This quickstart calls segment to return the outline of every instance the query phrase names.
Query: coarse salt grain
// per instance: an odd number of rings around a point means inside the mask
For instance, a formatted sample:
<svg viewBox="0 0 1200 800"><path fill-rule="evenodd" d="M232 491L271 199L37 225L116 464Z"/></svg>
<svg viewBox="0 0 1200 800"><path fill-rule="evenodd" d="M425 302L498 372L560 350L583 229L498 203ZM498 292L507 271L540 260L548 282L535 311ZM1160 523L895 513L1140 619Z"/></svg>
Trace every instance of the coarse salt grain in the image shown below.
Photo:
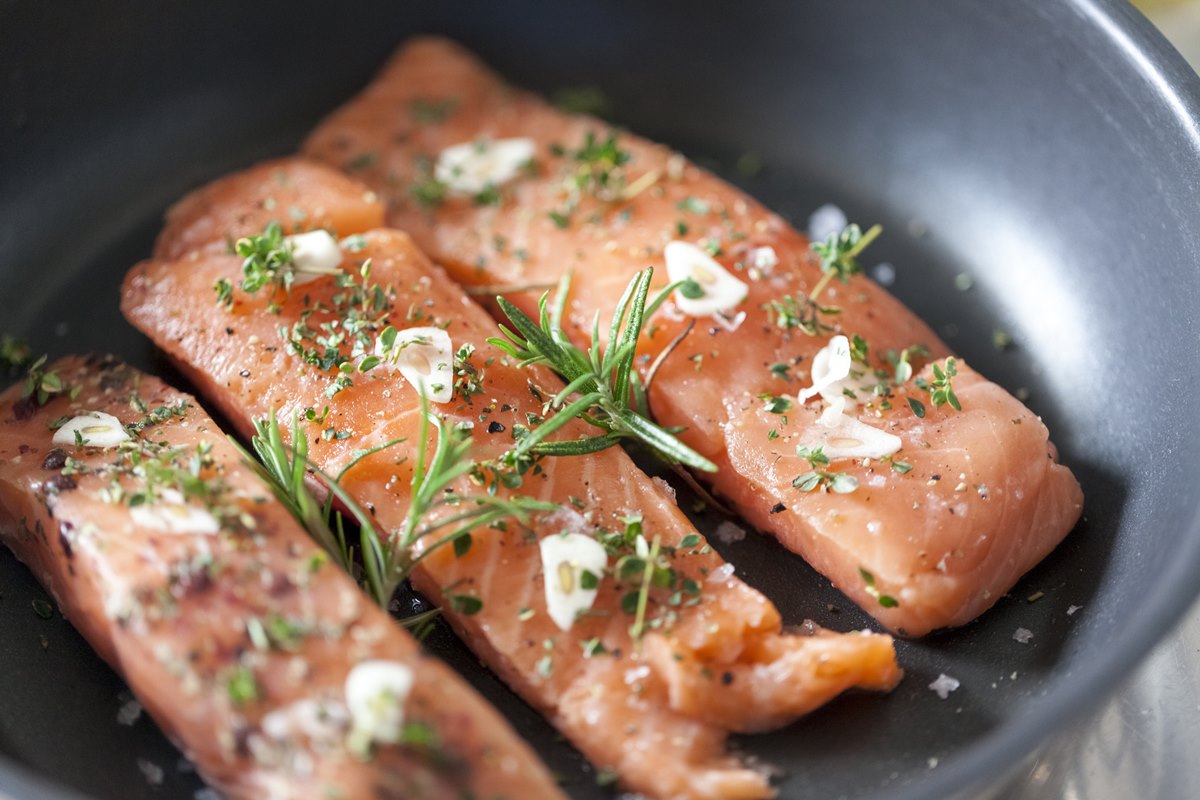
<svg viewBox="0 0 1200 800"><path fill-rule="evenodd" d="M955 692L960 686L960 682L956 679L943 673L927 687L936 693L940 699L944 700L948 698L950 693Z"/></svg>
<svg viewBox="0 0 1200 800"><path fill-rule="evenodd" d="M746 532L744 528L730 521L724 521L720 523L715 532L715 537L721 542L726 544L741 541L746 538Z"/></svg>
<svg viewBox="0 0 1200 800"><path fill-rule="evenodd" d="M1012 638L1019 643L1026 644L1032 639L1034 635L1032 631L1026 628L1020 627L1014 633Z"/></svg>

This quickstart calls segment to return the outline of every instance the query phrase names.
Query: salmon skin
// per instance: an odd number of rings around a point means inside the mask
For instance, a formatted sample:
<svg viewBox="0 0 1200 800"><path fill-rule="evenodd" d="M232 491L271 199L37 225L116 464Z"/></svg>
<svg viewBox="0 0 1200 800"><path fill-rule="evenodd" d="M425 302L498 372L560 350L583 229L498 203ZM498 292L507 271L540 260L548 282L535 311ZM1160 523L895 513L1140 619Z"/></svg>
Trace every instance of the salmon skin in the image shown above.
<svg viewBox="0 0 1200 800"><path fill-rule="evenodd" d="M668 244L679 240L702 254L708 279L719 270L743 285L744 298L717 314L687 318L679 292L652 320L638 349L643 376L678 337L683 339L656 371L649 396L658 423L687 428L681 439L720 467L714 475L701 475L748 520L800 555L888 628L910 637L966 623L985 611L1069 533L1082 512L1082 492L1070 470L1059 464L1044 424L1013 397L959 360L950 386L961 412L945 402L934 367L945 372L947 350L927 326L864 276L825 284L820 260L807 239L746 195L662 146L622 133L591 117L566 114L503 81L461 48L445 40L421 37L403 46L368 87L317 127L302 152L338 166L370 154L370 165L353 173L375 189L387 205L387 222L408 231L420 247L465 285L552 286L569 270L573 273L565 330L577 345L587 345L594 313L609 314L635 271L656 266L658 287L666 284ZM842 430L856 422L900 439L901 448L885 458L842 455L828 460L832 448L818 421L832 403L827 397L800 402L796 393L813 381L814 360L839 334L858 346L853 369L878 385L844 412ZM498 171L494 159L523 147L529 158L517 170ZM535 317L539 291L508 292L508 299ZM915 369L906 381L894 377L905 352ZM463 144L485 154L484 160L464 161ZM473 192L487 175L502 181Z"/></svg>
<svg viewBox="0 0 1200 800"><path fill-rule="evenodd" d="M60 609L107 662L123 676L147 711L224 797L249 799L330 797L456 800L463 797L563 797L542 765L504 720L451 670L421 653L418 643L366 597L322 552L244 463L235 447L190 397L109 357L68 357L47 368L64 390L25 398L19 385L0 395L0 537L52 593Z"/></svg>
<svg viewBox="0 0 1200 800"><path fill-rule="evenodd" d="M443 607L447 620L488 666L550 720L601 770L629 789L654 798L763 798L773 796L767 776L743 765L725 750L728 733L761 731L783 725L850 688L889 690L901 677L890 636L861 632L838 635L809 625L806 635L782 634L779 614L768 600L739 580L677 508L672 494L640 472L621 449L615 448L585 457L563 457L538 461L514 491L483 477L465 478L453 487L462 495L516 491L560 506L525 525L475 531L466 550L437 549L413 571L414 586ZM487 341L496 324L398 231L378 230L344 239L343 278L329 277L272 296L235 291L229 311L204 299L217 281L237 279L241 259L206 249L180 259L143 261L128 274L122 293L124 315L173 358L215 403L244 426L274 410L285 420L298 413L313 463L332 475L346 469L339 482L384 531L401 527L411 500L410 485L419 437L419 395L401 375L383 365L354 375L352 384L331 392L340 371L306 362L310 338L288 349L301 321L311 331L345 330L347 309L364 296L380 297L369 338L388 326L444 329L456 350L475 348L459 365L452 400L432 406L448 425L474 429L474 458L495 464L523 427L535 426L561 383L544 369L521 369ZM548 606L546 581L562 590L564 581L561 562L547 574L540 549L579 535L603 543L591 605L563 623ZM634 557L653 564L656 550L663 568L657 585L627 570ZM644 633L634 635L635 603L645 584ZM559 432L565 439L590 429L578 420ZM397 439L400 443L356 461L363 451ZM221 180L201 193L225 193Z"/></svg>

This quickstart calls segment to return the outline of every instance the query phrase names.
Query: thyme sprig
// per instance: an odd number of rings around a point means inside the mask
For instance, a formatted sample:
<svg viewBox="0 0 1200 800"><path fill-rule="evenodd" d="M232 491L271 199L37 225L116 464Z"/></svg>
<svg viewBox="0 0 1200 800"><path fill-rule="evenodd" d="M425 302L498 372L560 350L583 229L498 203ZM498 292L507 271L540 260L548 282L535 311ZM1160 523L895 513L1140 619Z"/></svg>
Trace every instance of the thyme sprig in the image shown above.
<svg viewBox="0 0 1200 800"><path fill-rule="evenodd" d="M920 389L929 392L931 402L937 409L947 404L956 411L962 411L962 406L953 389L952 380L957 374L957 360L953 357L948 357L945 361L943 367L935 362L930 366L934 379L931 383L923 377L919 377L914 380L914 384ZM920 418L924 418L926 411L924 405L919 400L910 397L907 402L914 414Z"/></svg>
<svg viewBox="0 0 1200 800"><path fill-rule="evenodd" d="M547 310L548 292L540 299L538 324L502 296L496 300L516 330L499 325L503 336L487 340L527 366L545 362L563 377L567 384L548 404L558 412L520 439L505 457L511 464L533 455L579 455L601 451L628 439L643 443L667 463L680 464L709 472L717 471L716 465L680 441L673 432L654 424L641 408L631 405L635 395L635 349L645 321L679 284L668 285L653 301L647 302L654 270L648 269L635 275L613 312L608 346L600 345L599 313L593 319L592 344L586 352L570 343L560 324L567 285L560 287L555 307ZM547 437L577 418L603 431L598 435L582 439L552 441Z"/></svg>
<svg viewBox="0 0 1200 800"><path fill-rule="evenodd" d="M770 317L778 327L788 330L796 328L811 336L816 336L833 331L834 327L823 320L824 316L834 316L841 313L840 307L820 305L819 298L834 278L845 285L854 276L863 272L857 257L882 233L882 227L878 224L863 232L857 224L850 224L839 233L832 233L823 241L813 242L810 246L814 253L820 257L821 278L807 296L788 295L777 300L772 300L764 306Z"/></svg>
<svg viewBox="0 0 1200 800"><path fill-rule="evenodd" d="M248 294L254 294L264 287L272 287L272 296L280 290L289 291L299 271L319 274L339 274L340 270L336 269L325 270L308 267L300 271L295 262L293 248L278 222L272 221L265 226L262 234L240 238L234 244L234 252L243 258L242 269L243 276L239 283L240 288ZM233 287L229 280L221 278L214 285L219 305L231 307ZM280 310L273 301L269 307L274 314Z"/></svg>

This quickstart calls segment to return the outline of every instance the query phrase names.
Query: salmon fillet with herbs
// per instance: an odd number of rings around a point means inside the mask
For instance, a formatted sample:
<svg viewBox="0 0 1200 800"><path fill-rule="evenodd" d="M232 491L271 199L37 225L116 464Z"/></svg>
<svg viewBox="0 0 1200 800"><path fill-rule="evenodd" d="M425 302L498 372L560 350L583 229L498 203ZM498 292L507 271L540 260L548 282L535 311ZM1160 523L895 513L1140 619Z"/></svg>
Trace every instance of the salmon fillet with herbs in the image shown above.
<svg viewBox="0 0 1200 800"><path fill-rule="evenodd" d="M445 665L421 654L419 645L327 558L242 459L241 454L190 397L109 357L70 357L36 369L27 383L0 394L0 537L52 593L60 609L105 660L124 677L144 707L222 795L232 798L358 797L449 800L465 797L562 797L543 765L501 717Z"/></svg>
<svg viewBox="0 0 1200 800"><path fill-rule="evenodd" d="M655 286L678 285L672 300L658 311L639 344L639 363L657 422L686 428L683 440L720 467L705 479L747 519L799 554L887 627L911 637L966 623L985 611L1069 532L1082 512L1082 493L1072 473L1059 463L1044 424L1011 395L950 355L933 333L893 297L858 273L857 256L876 234L852 228L814 245L751 198L669 150L585 116L563 113L532 94L510 87L471 55L446 40L421 38L404 45L366 89L323 122L307 140L303 151L367 182L387 204L387 217L463 284L539 288L506 294L523 312L536 317L539 292L571 273L570 295L562 328L581 347L591 341L595 313L606 319L636 271L656 267Z"/></svg>
<svg viewBox="0 0 1200 800"><path fill-rule="evenodd" d="M492 320L398 231L379 230L343 238L337 274L306 273L311 261L292 262L256 294L246 291L243 258L210 251L142 263L129 272L123 290L123 312L184 369L211 400L244 427L274 410L282 420L298 419L313 464L340 478L337 485L369 514L369 521L398 544L396 563L409 563L414 586L440 605L449 622L489 667L556 725L601 771L628 789L656 798L761 798L773 796L767 776L742 764L725 749L728 733L762 731L786 724L850 688L889 690L901 677L890 636L866 633L837 634L810 626L801 634L784 634L778 612L766 598L740 581L676 507L672 492L639 471L619 447L592 454L506 461L520 438L543 425L547 402L563 385L542 367L523 368L486 340L497 331ZM419 533L483 503L520 499L552 505L523 519L505 516L455 539ZM413 490L413 477L434 475L434 445L464 445L468 433L472 441L467 467L435 491ZM424 386L441 433L422 432L418 385ZM565 441L585 436L590 427L574 419L556 434ZM445 489L457 499L443 506L431 501ZM223 193L222 181L199 191Z"/></svg>

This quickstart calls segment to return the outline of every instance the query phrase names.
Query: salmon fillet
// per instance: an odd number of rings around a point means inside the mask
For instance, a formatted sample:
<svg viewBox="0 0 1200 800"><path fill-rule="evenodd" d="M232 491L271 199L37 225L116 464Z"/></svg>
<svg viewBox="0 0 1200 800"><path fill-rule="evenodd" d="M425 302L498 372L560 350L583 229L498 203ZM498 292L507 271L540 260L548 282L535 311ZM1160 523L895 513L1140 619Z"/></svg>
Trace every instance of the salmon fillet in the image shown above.
<svg viewBox="0 0 1200 800"><path fill-rule="evenodd" d="M952 386L963 410L935 406L917 382L933 383L949 352L930 330L880 287L861 276L820 290L819 304L841 308L810 335L789 322L783 302L813 293L824 275L807 239L745 194L666 149L588 117L564 114L532 94L512 88L460 47L441 39L419 38L402 47L367 88L324 121L307 140L302 152L336 166L370 155L370 166L355 172L384 198L389 224L407 230L421 248L465 285L545 286L573 272L566 331L579 346L587 345L595 312L608 316L633 274L649 265L658 268L656 286L665 285L664 247L677 239L714 253L717 266L745 284L745 298L720 319L702 315L689 332L679 297L656 315L639 347L643 375L677 336L685 337L655 373L649 397L658 423L688 429L681 438L720 467L705 479L748 520L799 554L887 627L908 637L966 623L985 611L1069 532L1082 512L1082 492L1072 473L1059 463L1043 423L1013 397L959 360ZM870 349L856 369L890 375L894 368L885 356L924 344L929 356L913 357L914 378L846 411L846 417L900 438L903 447L887 460L839 457L824 470L857 480L857 490L840 493L810 482L813 465L796 453L821 430L817 423L828 403L796 401L796 391L811 382L814 359L838 334L855 335ZM489 153L526 147L531 158L497 185L466 193L482 179L459 145ZM507 294L518 307L534 317L539 291ZM909 398L929 409L922 419L911 408Z"/></svg>
<svg viewBox="0 0 1200 800"><path fill-rule="evenodd" d="M318 229L347 233L380 227L383 223L383 209L374 193L361 184L339 174L333 175L318 165L295 159L281 159L261 163L222 182L191 193L168 210L154 250L155 258L177 258L201 247L230 247L229 232L237 230L260 231L268 221L275 221L289 234Z"/></svg>
<svg viewBox="0 0 1200 800"><path fill-rule="evenodd" d="M888 690L901 678L890 636L866 633L836 634L810 626L806 635L783 634L778 612L767 599L740 581L676 508L673 495L639 471L624 452L616 448L592 455L542 460L525 475L519 492L561 507L525 525L475 531L465 552L437 549L413 571L414 586L440 605L452 626L491 669L544 714L601 770L629 789L656 798L760 798L774 796L766 776L739 763L724 746L729 733L760 731L783 725L852 687ZM365 449L401 438L402 442L358 461L342 476L340 485L370 512L381 531L401 527L411 501L410 483L419 435L419 396L399 374L380 367L354 375L352 385L328 395L337 371L306 363L281 341L301 321L314 330L345 315L347 289L328 277L271 297L235 291L228 312L210 300L214 282L238 278L240 258L204 250L175 261L153 260L137 265L125 279L122 307L126 317L176 360L207 396L244 427L275 409L284 420L299 412L313 462L331 475L339 472ZM512 447L516 431L533 424L562 384L546 370L519 368L485 340L496 330L490 318L400 232L379 229L345 241L344 275L358 275L369 260L370 295L383 298L371 336L384 326L442 326L456 347L474 345L470 363L480 371L473 389L456 388L453 401L432 406L449 424L473 427L475 459L496 459ZM613 549L589 609L564 630L547 605L541 542L562 533L604 537ZM637 528L660 547L672 576L646 594L645 633L637 638L627 600L639 578L614 573ZM465 496L489 491L466 477L453 488ZM583 435L587 427L576 421L559 432L563 439Z"/></svg>
<svg viewBox="0 0 1200 800"><path fill-rule="evenodd" d="M61 610L106 661L123 676L146 709L214 787L230 798L374 797L379 798L562 797L543 765L497 713L444 664L421 654L418 643L366 597L319 549L241 459L240 453L191 398L109 357L68 357L49 368L65 388L40 404L16 386L0 395L0 537L46 586ZM77 417L85 420L77 440L69 431Z"/></svg>

